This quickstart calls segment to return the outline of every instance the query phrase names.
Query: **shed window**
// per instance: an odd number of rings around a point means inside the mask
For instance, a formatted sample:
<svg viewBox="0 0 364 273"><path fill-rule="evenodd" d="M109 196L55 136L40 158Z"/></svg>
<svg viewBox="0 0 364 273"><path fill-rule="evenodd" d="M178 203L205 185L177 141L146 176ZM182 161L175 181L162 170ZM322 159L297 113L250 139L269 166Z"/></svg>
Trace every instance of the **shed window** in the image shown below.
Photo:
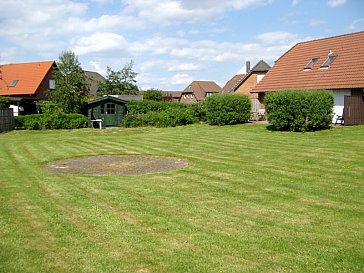
<svg viewBox="0 0 364 273"><path fill-rule="evenodd" d="M329 55L325 62L324 62L320 68L329 68L329 67L333 62L336 58L336 56L334 55Z"/></svg>
<svg viewBox="0 0 364 273"><path fill-rule="evenodd" d="M317 62L319 58L317 57L313 57L310 61L304 68L304 70L311 70L313 67Z"/></svg>
<svg viewBox="0 0 364 273"><path fill-rule="evenodd" d="M115 104L111 103L108 103L107 106L107 114L115 114Z"/></svg>
<svg viewBox="0 0 364 273"><path fill-rule="evenodd" d="M9 86L10 87L15 87L17 84L19 80L13 80Z"/></svg>

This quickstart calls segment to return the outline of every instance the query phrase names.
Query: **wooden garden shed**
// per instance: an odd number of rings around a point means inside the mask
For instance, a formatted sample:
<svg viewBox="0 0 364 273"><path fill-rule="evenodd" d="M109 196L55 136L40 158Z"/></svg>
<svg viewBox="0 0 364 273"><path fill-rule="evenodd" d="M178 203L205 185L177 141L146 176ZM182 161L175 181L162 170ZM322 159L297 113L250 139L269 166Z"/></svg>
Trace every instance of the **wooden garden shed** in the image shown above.
<svg viewBox="0 0 364 273"><path fill-rule="evenodd" d="M111 96L103 96L105 97L100 97L92 101L88 102L88 116L90 120L102 120L102 127L115 127L119 126L122 122L123 118L126 113L126 105L127 101Z"/></svg>

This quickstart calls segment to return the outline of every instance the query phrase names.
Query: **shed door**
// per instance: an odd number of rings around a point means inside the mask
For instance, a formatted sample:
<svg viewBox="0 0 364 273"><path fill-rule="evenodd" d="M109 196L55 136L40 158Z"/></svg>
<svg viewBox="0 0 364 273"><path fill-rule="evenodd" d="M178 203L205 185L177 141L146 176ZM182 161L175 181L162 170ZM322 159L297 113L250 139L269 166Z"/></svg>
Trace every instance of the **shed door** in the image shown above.
<svg viewBox="0 0 364 273"><path fill-rule="evenodd" d="M118 126L118 120L116 108L116 104L112 103L106 103L101 105L101 114L103 121L103 126Z"/></svg>

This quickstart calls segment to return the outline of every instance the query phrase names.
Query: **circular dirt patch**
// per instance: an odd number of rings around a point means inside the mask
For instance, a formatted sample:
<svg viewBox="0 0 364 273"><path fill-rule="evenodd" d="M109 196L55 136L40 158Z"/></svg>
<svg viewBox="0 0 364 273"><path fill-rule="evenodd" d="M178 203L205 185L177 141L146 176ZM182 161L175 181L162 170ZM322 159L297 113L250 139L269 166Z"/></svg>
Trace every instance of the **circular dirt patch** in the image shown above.
<svg viewBox="0 0 364 273"><path fill-rule="evenodd" d="M100 176L105 175L137 175L141 174L163 172L183 168L188 166L188 161L184 159L180 159L172 157L163 157L144 155L101 155L99 156L92 156L62 160L50 163L45 166L46 170L51 172L64 174L69 173L92 175Z"/></svg>

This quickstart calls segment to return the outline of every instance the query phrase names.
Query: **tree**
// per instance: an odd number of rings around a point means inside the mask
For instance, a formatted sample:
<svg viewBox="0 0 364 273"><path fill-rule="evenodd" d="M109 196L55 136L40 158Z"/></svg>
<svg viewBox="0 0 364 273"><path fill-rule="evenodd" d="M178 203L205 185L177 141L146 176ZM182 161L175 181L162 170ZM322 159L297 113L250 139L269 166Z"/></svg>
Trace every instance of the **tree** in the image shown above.
<svg viewBox="0 0 364 273"><path fill-rule="evenodd" d="M163 101L163 94L161 90L153 89L154 88L147 90L144 92L143 93L143 99L146 100L159 101Z"/></svg>
<svg viewBox="0 0 364 273"><path fill-rule="evenodd" d="M8 97L0 96L0 109L2 108L6 108L10 106L10 98Z"/></svg>
<svg viewBox="0 0 364 273"><path fill-rule="evenodd" d="M48 92L48 94L50 101L58 105L62 109L64 113L79 113L81 110L83 104L87 97L87 90L88 90L84 75L82 70L81 65L76 55L71 51L65 51L59 56L59 60L57 63L57 68L54 72L54 75L56 83L56 89Z"/></svg>
<svg viewBox="0 0 364 273"><path fill-rule="evenodd" d="M99 96L106 95L135 95L139 94L139 90L136 84L136 79L137 73L133 71L134 62L131 60L129 64L125 65L124 68L118 71L114 71L109 67L107 67L107 74L106 81L99 83L99 88L97 92Z"/></svg>

